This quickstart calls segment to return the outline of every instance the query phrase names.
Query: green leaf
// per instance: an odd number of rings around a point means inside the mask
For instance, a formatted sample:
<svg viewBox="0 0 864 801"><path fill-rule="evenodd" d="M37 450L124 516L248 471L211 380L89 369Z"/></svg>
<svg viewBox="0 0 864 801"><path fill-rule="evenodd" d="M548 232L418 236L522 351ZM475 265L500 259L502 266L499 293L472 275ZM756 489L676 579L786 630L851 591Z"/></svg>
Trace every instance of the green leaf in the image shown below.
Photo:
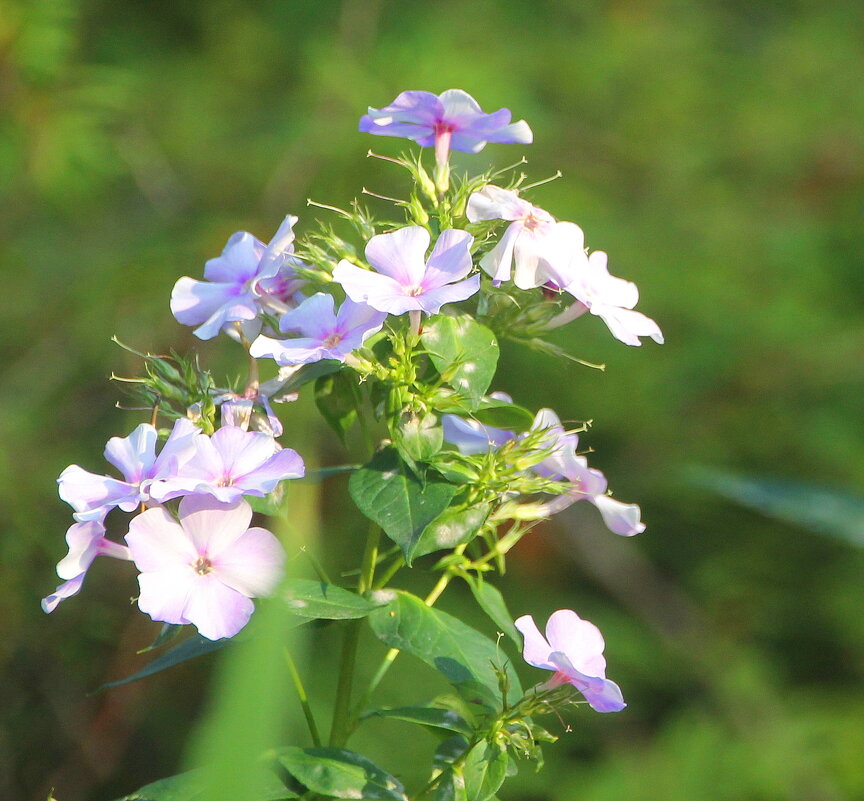
<svg viewBox="0 0 864 801"><path fill-rule="evenodd" d="M446 509L458 489L447 482L430 478L423 483L405 467L394 448L386 448L375 455L371 462L353 474L349 481L349 494L364 515L378 524L391 539L402 548L406 561L410 565L411 554L416 542L427 525Z"/></svg>
<svg viewBox="0 0 864 801"><path fill-rule="evenodd" d="M453 768L453 762L459 758L468 749L468 742L462 737L452 737L442 742L433 756L433 776L437 773L443 774L439 780L435 790L435 801L466 801L465 779L460 767Z"/></svg>
<svg viewBox="0 0 864 801"><path fill-rule="evenodd" d="M352 383L353 378L349 371L341 371L316 378L314 390L316 406L325 420L345 444L347 433L357 419L357 407Z"/></svg>
<svg viewBox="0 0 864 801"><path fill-rule="evenodd" d="M183 630L184 626L180 624L174 624L164 623L158 635L150 645L138 651L139 655L159 648L176 638Z"/></svg>
<svg viewBox="0 0 864 801"><path fill-rule="evenodd" d="M206 771L200 768L151 783L117 801L211 801L208 797L211 790ZM274 775L268 771L262 773L255 785L254 794L256 801L281 801L298 798L298 794L289 789Z"/></svg>
<svg viewBox="0 0 864 801"><path fill-rule="evenodd" d="M130 683L145 678L182 663L198 657L221 649L235 641L230 639L210 640L197 633L155 659L139 671L123 679L103 684L97 688L96 692Z"/></svg>
<svg viewBox="0 0 864 801"><path fill-rule="evenodd" d="M498 627L500 631L510 638L520 651L522 647L522 640L514 624L513 619L499 590L479 577L466 575L465 579L476 601L481 608Z"/></svg>
<svg viewBox="0 0 864 801"><path fill-rule="evenodd" d="M507 775L508 759L506 748L503 744L482 741L474 746L468 754L462 766L465 783L467 801L487 801L497 792Z"/></svg>
<svg viewBox="0 0 864 801"><path fill-rule="evenodd" d="M439 550L453 548L458 545L468 542L480 531L491 510L491 504L481 503L468 508L448 508L426 526L410 550L410 560ZM406 563L410 564L409 555L406 555Z"/></svg>
<svg viewBox="0 0 864 801"><path fill-rule="evenodd" d="M521 432L529 430L534 420L534 416L529 410L515 404L497 400L493 398L484 397L471 416L482 424L496 428Z"/></svg>
<svg viewBox="0 0 864 801"><path fill-rule="evenodd" d="M403 591L381 591L372 595L379 599L389 599L389 603L374 611L368 618L374 632L386 645L411 653L439 671L458 688L471 694L473 700L477 700L494 709L501 707L501 697L497 669L506 671L512 701L522 696L521 686L514 670L496 644L458 619L442 611L426 606L420 598Z"/></svg>
<svg viewBox="0 0 864 801"><path fill-rule="evenodd" d="M426 727L454 732L470 737L473 733L473 729L466 720L452 710L433 707L401 707L397 708L384 708L366 711L362 716L363 718L380 717L395 719L417 724Z"/></svg>
<svg viewBox="0 0 864 801"><path fill-rule="evenodd" d="M282 595L292 613L304 618L315 619L353 619L365 617L381 604L372 602L355 593L335 585L313 580L301 579L293 579L286 581Z"/></svg>
<svg viewBox="0 0 864 801"><path fill-rule="evenodd" d="M439 424L437 416L433 414L428 414L421 418L411 413L402 423L400 430L398 443L401 451L415 462L423 462L427 461L440 451L444 440L443 429Z"/></svg>
<svg viewBox="0 0 864 801"><path fill-rule="evenodd" d="M316 380L322 376L337 372L343 368L343 363L333 360L322 360L317 362L303 366L286 381L277 391L284 394L291 392L312 381ZM276 394L276 392L271 392L271 395Z"/></svg>
<svg viewBox="0 0 864 801"><path fill-rule="evenodd" d="M400 782L366 758L354 752L337 748L308 748L288 747L278 751L276 759L290 774L313 792L332 797L348 799L374 799L378 801L408 801Z"/></svg>
<svg viewBox="0 0 864 801"><path fill-rule="evenodd" d="M263 497L249 496L244 496L254 512L270 517L279 517L285 514L285 499L288 488L289 481L285 480L278 483L274 490Z"/></svg>
<svg viewBox="0 0 864 801"><path fill-rule="evenodd" d="M421 337L423 345L427 350L434 365L444 380L459 393L468 398L474 403L478 403L486 392L496 371L499 349L494 333L489 329L473 320L469 315L452 316L440 315L435 317L427 324Z"/></svg>

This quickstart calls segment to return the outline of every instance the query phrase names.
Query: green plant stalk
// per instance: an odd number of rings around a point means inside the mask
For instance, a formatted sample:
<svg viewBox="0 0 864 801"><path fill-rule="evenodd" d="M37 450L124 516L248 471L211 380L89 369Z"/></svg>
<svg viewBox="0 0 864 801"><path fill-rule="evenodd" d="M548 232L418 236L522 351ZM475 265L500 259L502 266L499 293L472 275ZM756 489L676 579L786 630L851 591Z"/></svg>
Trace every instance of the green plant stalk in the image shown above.
<svg viewBox="0 0 864 801"><path fill-rule="evenodd" d="M356 664L357 651L363 620L358 619L349 622L347 626L341 654L341 661L329 741L330 746L339 747L344 746L352 730L351 695ZM380 527L373 522L370 526L363 557L358 584L358 592L362 595L366 595L373 585L381 531Z"/></svg>
<svg viewBox="0 0 864 801"><path fill-rule="evenodd" d="M295 663L286 647L283 652L290 673L304 714L314 747L321 747L322 743L320 736L308 699L308 695L303 684Z"/></svg>

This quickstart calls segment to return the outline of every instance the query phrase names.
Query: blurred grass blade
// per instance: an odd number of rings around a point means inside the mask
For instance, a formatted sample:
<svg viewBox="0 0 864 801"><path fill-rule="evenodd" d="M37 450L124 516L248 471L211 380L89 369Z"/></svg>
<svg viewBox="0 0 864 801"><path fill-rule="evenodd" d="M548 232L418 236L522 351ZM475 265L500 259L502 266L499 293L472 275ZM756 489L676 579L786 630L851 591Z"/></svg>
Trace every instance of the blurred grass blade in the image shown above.
<svg viewBox="0 0 864 801"><path fill-rule="evenodd" d="M864 497L822 486L771 478L752 477L724 471L701 467L691 469L687 475L688 482L771 517L827 535L860 547L864 546Z"/></svg>

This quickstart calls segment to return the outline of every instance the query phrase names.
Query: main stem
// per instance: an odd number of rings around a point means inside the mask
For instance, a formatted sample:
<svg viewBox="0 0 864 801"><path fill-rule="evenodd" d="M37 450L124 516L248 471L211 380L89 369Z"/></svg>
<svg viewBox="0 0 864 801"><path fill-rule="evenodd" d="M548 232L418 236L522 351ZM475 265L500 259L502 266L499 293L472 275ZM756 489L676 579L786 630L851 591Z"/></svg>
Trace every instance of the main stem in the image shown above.
<svg viewBox="0 0 864 801"><path fill-rule="evenodd" d="M329 746L340 747L345 744L351 732L351 696L357 653L363 619L357 619L349 622L346 629L341 655L340 668L329 741ZM370 527L363 556L358 584L358 592L364 596L373 586L375 569L378 553L381 530L379 526L373 523Z"/></svg>

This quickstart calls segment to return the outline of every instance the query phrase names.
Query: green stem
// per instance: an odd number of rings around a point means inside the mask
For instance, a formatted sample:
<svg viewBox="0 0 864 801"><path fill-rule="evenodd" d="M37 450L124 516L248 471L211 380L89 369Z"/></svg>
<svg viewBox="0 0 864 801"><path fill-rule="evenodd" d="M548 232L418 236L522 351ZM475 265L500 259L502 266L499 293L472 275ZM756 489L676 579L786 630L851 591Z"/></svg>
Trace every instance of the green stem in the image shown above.
<svg viewBox="0 0 864 801"><path fill-rule="evenodd" d="M378 579L374 586L374 589L380 589L386 586L393 577L405 564L404 557L400 554L391 564Z"/></svg>
<svg viewBox="0 0 864 801"><path fill-rule="evenodd" d="M356 717L368 703L371 696L382 680L401 651L396 648L391 648L386 654L369 684L364 694L355 706L352 717ZM448 570L441 576L436 584L424 600L424 604L428 607L433 607L452 579L457 575L456 571ZM454 553L462 554L466 546L461 545L454 549Z"/></svg>
<svg viewBox="0 0 864 801"><path fill-rule="evenodd" d="M310 706L308 700L308 696L298 671L289 651L285 648L283 653L297 693L309 730L314 747L321 747L322 743L318 729Z"/></svg>
<svg viewBox="0 0 864 801"><path fill-rule="evenodd" d="M358 647L363 619L349 621L346 629L341 656L341 661L329 741L330 745L336 747L344 746L352 730L351 695ZM373 584L381 530L377 524L371 524L367 538L358 584L358 593L365 594L370 590Z"/></svg>

